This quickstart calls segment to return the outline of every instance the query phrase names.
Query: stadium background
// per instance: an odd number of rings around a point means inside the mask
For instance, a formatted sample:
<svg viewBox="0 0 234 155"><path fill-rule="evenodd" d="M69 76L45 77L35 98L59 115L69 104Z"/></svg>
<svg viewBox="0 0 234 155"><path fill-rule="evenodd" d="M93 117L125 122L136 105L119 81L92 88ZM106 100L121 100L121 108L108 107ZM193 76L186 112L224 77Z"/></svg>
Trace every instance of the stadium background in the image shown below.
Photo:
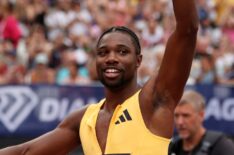
<svg viewBox="0 0 234 155"><path fill-rule="evenodd" d="M160 65L167 39L175 27L172 5L170 0L51 0L0 0L0 7L0 121L0 147L16 144L34 137L54 128L68 113L90 102L96 101L103 97L102 88L97 79L94 62L94 49L97 38L109 25L124 25L129 27L137 33L141 41L143 61L139 71L138 83L143 84L148 78L153 69L156 70ZM196 0L200 22L196 50L190 76L186 87L196 89L206 96L207 102L207 113L206 127L222 131L231 136L234 136L234 109L234 0ZM34 99L29 98L34 95Z"/></svg>

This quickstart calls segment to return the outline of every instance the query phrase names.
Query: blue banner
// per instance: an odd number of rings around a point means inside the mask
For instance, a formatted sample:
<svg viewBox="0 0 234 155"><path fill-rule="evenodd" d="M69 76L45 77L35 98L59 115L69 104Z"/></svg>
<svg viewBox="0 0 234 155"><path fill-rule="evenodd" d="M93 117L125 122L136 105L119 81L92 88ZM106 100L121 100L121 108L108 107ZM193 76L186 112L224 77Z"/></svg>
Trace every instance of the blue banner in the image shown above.
<svg viewBox="0 0 234 155"><path fill-rule="evenodd" d="M102 99L104 95L103 87L99 86L89 86L85 87L81 86L68 86L46 85L6 85L4 86L0 86L0 136L7 136L34 137L54 129L69 113L82 107L89 103L95 103ZM210 85L195 85L197 86L187 87L189 89L195 89L204 95L206 99L206 118L204 124L209 129L218 130L234 136L234 88L230 87Z"/></svg>
<svg viewBox="0 0 234 155"><path fill-rule="evenodd" d="M219 85L196 85L196 86L192 88L203 94L206 99L206 103L205 120L204 124L207 129L210 129L224 132L225 133L234 136L234 87L223 86Z"/></svg>
<svg viewBox="0 0 234 155"><path fill-rule="evenodd" d="M78 109L89 103L95 103L99 101L104 95L103 88L98 86L77 87L73 86L37 85L29 86L21 85L17 86L1 86L0 89L0 136L11 136L32 137L40 135L55 128L62 119L66 116L73 111Z"/></svg>

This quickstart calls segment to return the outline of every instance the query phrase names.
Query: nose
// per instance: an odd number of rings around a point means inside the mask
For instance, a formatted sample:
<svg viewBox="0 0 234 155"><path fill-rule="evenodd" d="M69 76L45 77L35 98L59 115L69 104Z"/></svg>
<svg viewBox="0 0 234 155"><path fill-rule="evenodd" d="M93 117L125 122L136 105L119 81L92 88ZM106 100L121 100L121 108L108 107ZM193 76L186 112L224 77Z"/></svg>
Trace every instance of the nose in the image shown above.
<svg viewBox="0 0 234 155"><path fill-rule="evenodd" d="M115 63L113 64L118 63L118 58L116 54L114 53L116 52L110 52L106 58L106 63L108 64L112 64Z"/></svg>
<svg viewBox="0 0 234 155"><path fill-rule="evenodd" d="M179 116L178 115L175 119L175 121L176 125L180 125L184 124L184 120L183 117Z"/></svg>

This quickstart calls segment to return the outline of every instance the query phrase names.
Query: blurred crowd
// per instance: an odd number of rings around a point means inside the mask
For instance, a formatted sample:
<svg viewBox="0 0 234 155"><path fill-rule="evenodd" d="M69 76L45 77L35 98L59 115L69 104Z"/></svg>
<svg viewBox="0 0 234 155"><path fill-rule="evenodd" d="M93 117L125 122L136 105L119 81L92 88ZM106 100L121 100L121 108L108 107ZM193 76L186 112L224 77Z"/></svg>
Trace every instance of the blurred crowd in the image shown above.
<svg viewBox="0 0 234 155"><path fill-rule="evenodd" d="M139 83L144 83L148 78L152 71L159 67L164 53L166 41L175 28L175 23L171 0L0 0L0 84L43 84L82 85L97 84L98 82L94 61L94 56L95 44L99 36L104 30L113 25L122 25L127 26L135 31L140 39L142 47L143 61L139 71ZM189 79L187 84L217 84L234 85L234 0L197 0L197 6L200 22L196 51Z"/></svg>

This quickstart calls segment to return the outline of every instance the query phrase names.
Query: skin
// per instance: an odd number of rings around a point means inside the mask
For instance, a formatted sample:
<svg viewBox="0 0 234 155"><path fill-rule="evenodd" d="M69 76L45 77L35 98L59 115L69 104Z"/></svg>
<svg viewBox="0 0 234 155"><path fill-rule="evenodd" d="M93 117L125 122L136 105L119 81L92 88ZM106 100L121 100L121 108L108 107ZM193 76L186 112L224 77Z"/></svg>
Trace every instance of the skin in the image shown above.
<svg viewBox="0 0 234 155"><path fill-rule="evenodd" d="M193 149L200 141L202 137L205 133L205 129L202 124L202 123L204 119L204 109L200 110L195 109L195 107L191 104L187 103L185 104L180 104L176 107L175 112L175 124L179 135L183 140L183 146L184 150L189 151Z"/></svg>
<svg viewBox="0 0 234 155"><path fill-rule="evenodd" d="M196 37L198 25L198 20L194 1L190 0L173 0L174 8L177 24L176 29L169 39L167 44L165 54L157 77L156 75L157 71L141 89L139 96L139 101L141 110L146 127L154 134L167 138L171 138L173 131L173 124L174 110L181 96L190 71L192 61L196 42ZM139 90L140 88L137 83L137 69L141 62L142 56L137 54L129 35L122 32L112 32L105 35L101 40L96 52L96 64L99 77L105 86L105 94L106 100L98 115L96 126L96 133L99 144L104 153L109 123L116 105L124 102L129 97ZM45 135L21 145L4 149L0 151L0 155L13 155L17 154L36 155L49 155L53 154L60 155L67 153L76 146L80 145L79 128L81 120L86 109L85 107L69 115L57 128ZM109 70L109 72L115 71L115 73L108 73L107 68L111 68L116 70Z"/></svg>

